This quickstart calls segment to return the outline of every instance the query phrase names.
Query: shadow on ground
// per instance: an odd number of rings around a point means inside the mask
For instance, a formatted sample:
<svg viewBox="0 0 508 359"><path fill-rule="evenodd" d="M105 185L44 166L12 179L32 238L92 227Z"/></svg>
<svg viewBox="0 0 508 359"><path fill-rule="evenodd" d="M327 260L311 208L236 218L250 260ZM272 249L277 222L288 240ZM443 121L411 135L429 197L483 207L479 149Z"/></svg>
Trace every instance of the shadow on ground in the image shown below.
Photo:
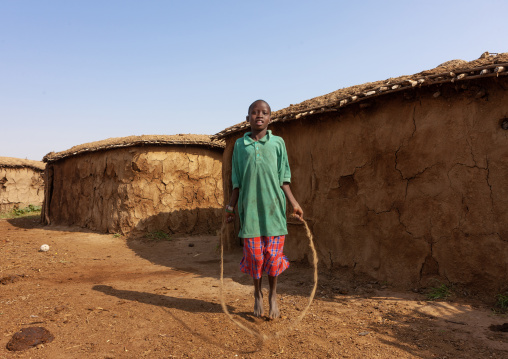
<svg viewBox="0 0 508 359"><path fill-rule="evenodd" d="M92 289L117 298L136 302L181 310L191 312L222 313L222 308L220 304L215 303L198 299L186 298L182 298L166 295L157 294L145 292L140 292L136 291L115 289L114 287L106 285L94 285ZM235 307L228 306L228 310L235 311Z"/></svg>

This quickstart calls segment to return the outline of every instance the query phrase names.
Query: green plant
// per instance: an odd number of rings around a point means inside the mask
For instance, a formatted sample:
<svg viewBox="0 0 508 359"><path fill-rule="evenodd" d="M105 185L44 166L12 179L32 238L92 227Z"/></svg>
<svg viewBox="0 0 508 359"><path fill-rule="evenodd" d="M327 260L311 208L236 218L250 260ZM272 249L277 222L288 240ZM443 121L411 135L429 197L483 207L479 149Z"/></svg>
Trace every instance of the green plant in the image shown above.
<svg viewBox="0 0 508 359"><path fill-rule="evenodd" d="M35 206L30 204L28 207L31 213L32 212L36 212L41 211L42 207L43 206Z"/></svg>
<svg viewBox="0 0 508 359"><path fill-rule="evenodd" d="M445 284L441 284L441 285L434 287L431 288L427 294L427 299L430 300L446 299L447 298L451 295L451 289Z"/></svg>
<svg viewBox="0 0 508 359"><path fill-rule="evenodd" d="M2 213L0 214L0 218L13 218L31 214L31 215L40 213L41 209L41 206L35 206L31 204L27 206L29 207L21 208L13 208L11 211Z"/></svg>
<svg viewBox="0 0 508 359"><path fill-rule="evenodd" d="M499 294L496 296L497 300L495 306L500 309L501 309L502 312L506 312L508 309L508 292L504 294Z"/></svg>
<svg viewBox="0 0 508 359"><path fill-rule="evenodd" d="M149 232L146 236L149 240L158 241L167 240L171 240L171 239L170 235L163 231L162 231L158 230L160 231L155 231Z"/></svg>
<svg viewBox="0 0 508 359"><path fill-rule="evenodd" d="M117 238L122 236L122 234L118 233L114 233L113 236L113 238Z"/></svg>
<svg viewBox="0 0 508 359"><path fill-rule="evenodd" d="M29 213L42 211L41 210L41 206L35 206L31 204L29 206L21 209L17 208L15 208L12 210L15 215L17 216Z"/></svg>

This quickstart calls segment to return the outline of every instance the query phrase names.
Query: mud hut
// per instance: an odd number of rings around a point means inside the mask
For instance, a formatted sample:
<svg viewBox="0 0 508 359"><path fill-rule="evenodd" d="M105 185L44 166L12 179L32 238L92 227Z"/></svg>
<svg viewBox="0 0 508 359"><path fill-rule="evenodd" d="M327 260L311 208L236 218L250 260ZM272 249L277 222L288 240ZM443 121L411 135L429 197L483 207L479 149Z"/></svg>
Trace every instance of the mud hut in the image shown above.
<svg viewBox="0 0 508 359"><path fill-rule="evenodd" d="M45 166L44 162L8 157L0 157L0 212L7 212L15 209L28 207L29 205L40 206L43 201L44 191L43 174Z"/></svg>
<svg viewBox="0 0 508 359"><path fill-rule="evenodd" d="M508 53L495 55L485 53L477 60L469 62L458 60L449 61L434 69L414 74L342 89L272 113L271 131L285 139L292 171L292 188L313 231L321 262L330 268L348 268L356 273L366 274L379 281L407 287L429 285L430 279L469 286L504 288L508 277L508 188L506 184L508 163ZM231 159L234 142L248 130L248 122L243 122L217 133L214 138L226 140L223 167L225 202L229 201L231 190ZM290 223L286 253L292 260L302 260L308 255L307 242L300 226ZM235 231L231 225L224 235L230 245L238 244Z"/></svg>
<svg viewBox="0 0 508 359"><path fill-rule="evenodd" d="M110 139L76 146L66 151L47 154L42 161L47 162L45 196L42 214L42 221L47 224L75 225L103 232L127 234L146 233L161 231L166 233L193 234L216 233L221 224L222 190L221 169L223 142L213 141L207 135L180 135L148 136L144 135Z"/></svg>

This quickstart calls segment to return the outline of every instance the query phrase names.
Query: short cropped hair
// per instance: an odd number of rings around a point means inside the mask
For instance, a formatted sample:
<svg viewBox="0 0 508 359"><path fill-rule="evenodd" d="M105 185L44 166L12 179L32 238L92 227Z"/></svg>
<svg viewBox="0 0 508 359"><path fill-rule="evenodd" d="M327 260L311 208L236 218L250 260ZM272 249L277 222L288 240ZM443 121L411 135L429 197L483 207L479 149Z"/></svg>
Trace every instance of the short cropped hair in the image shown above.
<svg viewBox="0 0 508 359"><path fill-rule="evenodd" d="M268 107L270 111L270 115L271 113L271 108L269 104L264 100L260 99L257 100L252 103L251 104L248 109L248 115L249 115L252 108L255 103L260 102L264 102Z"/></svg>

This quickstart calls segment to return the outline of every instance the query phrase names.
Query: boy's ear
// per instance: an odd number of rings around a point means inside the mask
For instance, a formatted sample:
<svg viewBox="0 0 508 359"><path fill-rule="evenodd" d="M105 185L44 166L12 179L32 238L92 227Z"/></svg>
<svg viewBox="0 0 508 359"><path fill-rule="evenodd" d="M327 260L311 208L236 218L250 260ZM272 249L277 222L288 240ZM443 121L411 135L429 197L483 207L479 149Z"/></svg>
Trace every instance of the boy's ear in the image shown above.
<svg viewBox="0 0 508 359"><path fill-rule="evenodd" d="M249 117L247 114L246 118L246 122L249 122Z"/></svg>

